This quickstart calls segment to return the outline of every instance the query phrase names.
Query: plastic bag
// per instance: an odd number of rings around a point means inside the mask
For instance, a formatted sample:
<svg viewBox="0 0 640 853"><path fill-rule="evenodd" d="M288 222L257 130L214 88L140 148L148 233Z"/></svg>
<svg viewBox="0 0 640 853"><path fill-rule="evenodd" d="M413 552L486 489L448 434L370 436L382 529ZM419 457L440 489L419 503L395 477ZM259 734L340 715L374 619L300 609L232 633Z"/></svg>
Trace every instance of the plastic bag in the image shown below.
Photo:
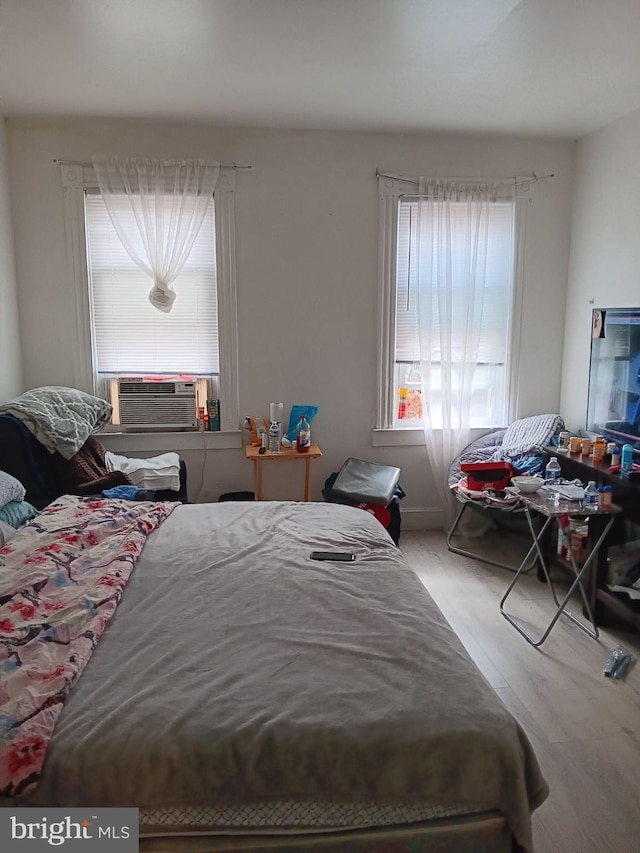
<svg viewBox="0 0 640 853"><path fill-rule="evenodd" d="M262 446L262 434L268 434L268 423L265 418L253 417L246 417L244 423L244 427L250 434L250 442L251 446L259 447Z"/></svg>
<svg viewBox="0 0 640 853"><path fill-rule="evenodd" d="M296 438L296 428L302 414L305 414L307 422L310 426L314 417L318 410L318 406L308 405L293 405L291 409L286 437L291 442L295 442Z"/></svg>
<svg viewBox="0 0 640 853"><path fill-rule="evenodd" d="M603 669L603 676L618 679L624 679L630 665L635 661L635 657L621 646L617 646L613 651Z"/></svg>
<svg viewBox="0 0 640 853"><path fill-rule="evenodd" d="M635 540L618 545L610 546L607 551L607 559L608 569L607 573L608 583L614 585L623 585L633 569L640 561L640 540Z"/></svg>

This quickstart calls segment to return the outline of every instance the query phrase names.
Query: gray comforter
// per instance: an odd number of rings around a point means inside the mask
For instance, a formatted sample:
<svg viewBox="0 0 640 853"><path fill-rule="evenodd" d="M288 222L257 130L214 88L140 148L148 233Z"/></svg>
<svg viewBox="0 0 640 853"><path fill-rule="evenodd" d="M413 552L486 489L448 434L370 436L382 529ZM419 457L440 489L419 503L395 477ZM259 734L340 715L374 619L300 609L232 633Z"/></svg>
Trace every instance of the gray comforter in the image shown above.
<svg viewBox="0 0 640 853"><path fill-rule="evenodd" d="M216 802L254 803L275 800L351 800L436 802L502 811L520 845L531 851L530 812L546 798L548 790L526 736L483 678L415 574L380 524L365 511L341 505L266 502L180 506L149 538L117 610L79 682L70 694L51 741L40 785L29 801L35 804L151 807ZM355 551L354 563L311 562L311 549Z"/></svg>

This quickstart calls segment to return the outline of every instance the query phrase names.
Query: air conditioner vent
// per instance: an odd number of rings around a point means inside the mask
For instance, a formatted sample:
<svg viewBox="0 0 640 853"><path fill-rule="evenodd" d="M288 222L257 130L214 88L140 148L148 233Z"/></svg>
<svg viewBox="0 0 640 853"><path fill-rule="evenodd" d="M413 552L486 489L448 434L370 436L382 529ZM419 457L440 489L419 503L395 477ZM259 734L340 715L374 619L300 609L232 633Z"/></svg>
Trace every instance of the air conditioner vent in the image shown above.
<svg viewBox="0 0 640 853"><path fill-rule="evenodd" d="M196 382L148 382L126 378L120 378L117 383L119 402L119 418L122 426L139 427L168 427L175 428L196 426Z"/></svg>

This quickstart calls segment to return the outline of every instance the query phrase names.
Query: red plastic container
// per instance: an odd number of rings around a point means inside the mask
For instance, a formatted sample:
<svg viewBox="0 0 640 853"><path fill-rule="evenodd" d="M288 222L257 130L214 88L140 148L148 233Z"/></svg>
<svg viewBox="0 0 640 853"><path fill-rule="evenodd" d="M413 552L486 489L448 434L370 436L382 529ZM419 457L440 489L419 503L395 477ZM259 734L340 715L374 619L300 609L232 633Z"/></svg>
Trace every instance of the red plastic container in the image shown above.
<svg viewBox="0 0 640 853"><path fill-rule="evenodd" d="M513 469L510 463L503 461L461 463L461 471L466 474L468 488L475 491L481 491L485 489L502 490L509 484L510 479L513 475Z"/></svg>

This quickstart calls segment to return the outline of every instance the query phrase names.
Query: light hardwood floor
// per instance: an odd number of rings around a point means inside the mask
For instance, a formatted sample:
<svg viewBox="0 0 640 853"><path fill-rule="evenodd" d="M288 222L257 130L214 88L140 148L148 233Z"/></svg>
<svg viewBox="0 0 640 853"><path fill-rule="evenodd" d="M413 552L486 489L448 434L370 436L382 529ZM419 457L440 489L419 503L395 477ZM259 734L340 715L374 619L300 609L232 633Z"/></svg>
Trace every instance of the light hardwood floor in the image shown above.
<svg viewBox="0 0 640 853"><path fill-rule="evenodd" d="M602 669L613 648L622 644L640 659L640 636L613 622L601 628L600 640L593 640L567 619L561 618L539 650L532 647L500 614L499 603L514 574L448 551L443 531L403 531L399 546L490 684L527 732L551 790L548 800L533 814L535 853L638 853L640 849L640 663L635 664L623 682L603 677ZM531 632L539 636L555 611L548 589L533 573L522 578L509 599L509 610L524 621ZM481 539L503 561L519 541L490 533ZM581 617L579 606L571 608Z"/></svg>

